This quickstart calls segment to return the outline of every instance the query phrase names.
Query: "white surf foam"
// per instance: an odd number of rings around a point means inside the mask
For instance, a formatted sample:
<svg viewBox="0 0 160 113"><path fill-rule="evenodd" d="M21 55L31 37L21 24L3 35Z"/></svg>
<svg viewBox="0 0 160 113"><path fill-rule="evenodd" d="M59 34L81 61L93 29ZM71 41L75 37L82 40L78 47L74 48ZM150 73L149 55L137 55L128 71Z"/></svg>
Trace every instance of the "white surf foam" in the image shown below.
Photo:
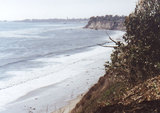
<svg viewBox="0 0 160 113"><path fill-rule="evenodd" d="M0 113L9 113L11 109L9 108L12 108L12 113L17 113L17 109L21 111L21 113L25 112L18 106L22 106L26 104L31 98L31 101L34 97L33 95L29 96L26 98L17 103L18 102L12 102L14 101L30 92L40 88L45 87L59 83L67 79L71 79L75 77L76 76L80 77L83 71L83 75L86 75L84 78L84 76L80 79L88 79L91 77L89 76L87 77L88 73L85 72L85 71L93 68L94 67L95 69L99 67L103 68L102 70L97 71L97 73L95 72L96 77L95 81L93 80L90 84L86 85L87 88L97 80L98 80L99 76L101 76L104 74L104 70L103 64L106 59L106 55L108 56L108 60L112 49L109 49L101 47L97 47L93 49L93 50L75 54L74 55L66 56L62 55L57 57L51 58L43 58L35 60L35 61L39 62L43 62L47 65L45 66L40 68L28 69L29 70L14 71L6 72L13 75L14 75L12 79L11 77L10 80L0 82L0 86L3 90L0 90L0 107L2 112ZM45 102L44 103L44 98L42 102L36 104L39 106L39 110L44 104L49 104ZM100 64L94 62L98 60L102 62ZM42 99L44 95L42 93L41 97ZM53 93L49 91L47 94ZM48 98L48 102L51 104ZM90 64L94 64L93 66ZM29 101L32 103L34 102Z"/></svg>

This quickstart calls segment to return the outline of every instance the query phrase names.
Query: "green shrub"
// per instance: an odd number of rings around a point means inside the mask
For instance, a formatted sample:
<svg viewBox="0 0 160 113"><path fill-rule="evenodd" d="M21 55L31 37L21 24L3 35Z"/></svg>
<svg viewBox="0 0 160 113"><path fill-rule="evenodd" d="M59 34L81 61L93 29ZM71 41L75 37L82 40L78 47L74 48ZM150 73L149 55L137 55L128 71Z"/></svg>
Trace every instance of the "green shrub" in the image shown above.
<svg viewBox="0 0 160 113"><path fill-rule="evenodd" d="M117 76L123 76L127 80L128 80L133 83L134 83L140 80L141 82L149 77L154 76L160 74L160 1L158 0L141 0L136 7L135 12L126 17L125 23L126 29L126 34L122 37L125 41L125 43L120 43L111 56L111 63L106 65L106 67L107 71L111 70L117 73Z"/></svg>

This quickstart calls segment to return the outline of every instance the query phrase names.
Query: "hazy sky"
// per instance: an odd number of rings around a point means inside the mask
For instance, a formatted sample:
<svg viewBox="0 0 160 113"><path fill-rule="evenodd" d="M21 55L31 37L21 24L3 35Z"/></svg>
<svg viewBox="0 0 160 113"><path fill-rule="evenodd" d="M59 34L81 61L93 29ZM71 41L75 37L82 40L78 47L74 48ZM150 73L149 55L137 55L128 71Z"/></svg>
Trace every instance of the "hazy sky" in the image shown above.
<svg viewBox="0 0 160 113"><path fill-rule="evenodd" d="M40 19L51 18L88 18L92 16L94 16L110 14L117 15L115 14L122 15L127 15L134 10L135 6L135 5L138 0L0 0L0 20L9 20L29 19L42 18Z"/></svg>

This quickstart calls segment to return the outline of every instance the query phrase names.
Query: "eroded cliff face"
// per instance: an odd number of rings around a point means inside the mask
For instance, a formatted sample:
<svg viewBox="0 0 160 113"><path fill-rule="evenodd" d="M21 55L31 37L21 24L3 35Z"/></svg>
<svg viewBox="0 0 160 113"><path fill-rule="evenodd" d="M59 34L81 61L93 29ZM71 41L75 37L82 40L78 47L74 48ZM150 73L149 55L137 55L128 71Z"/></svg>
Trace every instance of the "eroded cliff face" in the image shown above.
<svg viewBox="0 0 160 113"><path fill-rule="evenodd" d="M88 23L85 27L85 28L94 29L100 29L115 30L123 30L124 32L125 28L124 24L125 18L124 16L119 16L105 15L107 16L95 17L91 17Z"/></svg>
<svg viewBox="0 0 160 113"><path fill-rule="evenodd" d="M133 86L129 85L129 84L122 81L121 82L111 81L113 80L109 78L109 75L105 75L104 77L101 77L97 84L94 85L84 96L81 100L72 111L71 113L160 113L160 75L149 79L141 83L137 84Z"/></svg>

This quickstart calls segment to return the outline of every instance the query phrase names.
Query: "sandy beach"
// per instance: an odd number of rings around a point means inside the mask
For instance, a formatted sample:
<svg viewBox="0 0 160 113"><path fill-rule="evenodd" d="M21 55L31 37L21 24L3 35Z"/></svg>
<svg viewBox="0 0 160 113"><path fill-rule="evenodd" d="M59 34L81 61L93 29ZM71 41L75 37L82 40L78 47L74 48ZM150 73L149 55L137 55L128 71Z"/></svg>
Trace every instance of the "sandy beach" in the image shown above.
<svg viewBox="0 0 160 113"><path fill-rule="evenodd" d="M83 94L74 99L68 102L67 105L51 113L70 113L71 111L82 98L83 96Z"/></svg>
<svg viewBox="0 0 160 113"><path fill-rule="evenodd" d="M0 113L29 113L27 112L34 113L46 113L46 111L49 113L59 109L67 105L69 105L68 109L70 110L78 101L80 98L76 99L77 97L78 96L84 93L94 84L98 81L99 77L104 75L105 71L104 70L104 65L106 60L109 60L111 51L113 50L111 48L107 48L101 47L97 47L91 48L91 50L71 55L61 58L61 56L55 58L51 58L46 60L45 58L39 59L37 60L42 61L46 61L50 63L55 61L61 63L63 63L63 67L62 65L49 65L48 67L41 69L39 69L39 73L47 72L51 72L51 73L44 77L38 78L27 82L20 85L8 88L0 91L1 105L3 105L4 103L3 109L0 109ZM8 99L12 100L12 102L7 104L7 102L5 105L6 99ZM62 66L59 69L58 66ZM56 83L54 83L56 78ZM12 90L14 92L9 92ZM17 97L21 97L17 99L16 100ZM60 79L60 82L57 81ZM72 101L70 100L74 100L74 102ZM21 89L21 91L18 90ZM14 96L9 96L12 95Z"/></svg>

